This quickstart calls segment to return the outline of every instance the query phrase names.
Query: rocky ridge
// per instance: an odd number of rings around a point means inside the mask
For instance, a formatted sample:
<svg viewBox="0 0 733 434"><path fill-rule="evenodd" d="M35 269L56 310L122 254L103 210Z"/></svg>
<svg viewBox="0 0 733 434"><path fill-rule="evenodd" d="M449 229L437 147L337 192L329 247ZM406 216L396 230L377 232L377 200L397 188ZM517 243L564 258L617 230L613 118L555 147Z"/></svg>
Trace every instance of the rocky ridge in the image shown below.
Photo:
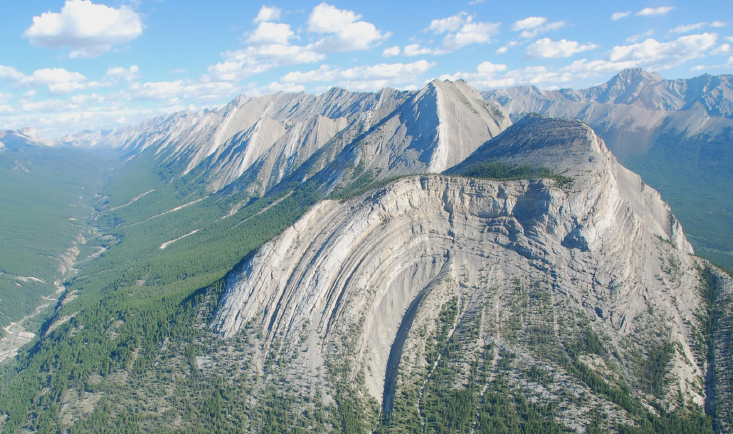
<svg viewBox="0 0 733 434"><path fill-rule="evenodd" d="M401 92L388 88L375 93L352 93L336 87L321 95L279 93L255 98L240 96L221 109L193 113L186 111L153 119L142 124L109 132L87 132L61 139L66 144L112 148L133 157L149 150L154 153L159 165L180 167L176 176L204 176L207 180L207 189L215 192L236 182L257 195L263 194L296 171L317 153L329 155L333 158L350 146L349 155L341 159L353 160L354 147L363 147L362 156L369 160L369 167L384 176L421 172L440 172L458 163L484 142L511 124L508 117L498 106L484 101L478 91L463 82L441 82L436 80L417 92ZM311 174L321 169L331 160L308 165Z"/></svg>
<svg viewBox="0 0 733 434"><path fill-rule="evenodd" d="M419 382L428 382L440 364L429 357L432 343L447 345L427 337L439 335L441 314L450 305L458 313L447 325L450 338L464 348L456 360L445 361L454 371L454 388L469 383L468 367L488 357L480 350L490 344L498 358L514 353L520 366L548 370L565 384L531 386L528 392L561 403L560 394L581 390L618 425L631 419L616 403L579 381L560 360L572 353L575 362L600 372L608 371L605 381L612 386L641 388L634 397L674 408L688 401L704 406L707 396L699 386L706 376L705 360L696 344L699 272L702 262L688 254L693 251L668 206L634 174L621 166L591 129L580 122L529 117L479 148L463 165L488 159L516 164L542 164L572 179L569 189L558 188L551 180L490 181L448 176L410 176L346 202L322 201L280 236L265 245L229 277L212 327L227 338L242 332L257 334L266 349L294 354L293 374L305 370L313 376L348 359L348 378L357 385L361 381L367 401L377 402L387 416L405 409L395 407L395 396L405 397ZM667 380L659 391L651 387L637 363L668 342L674 348L661 375ZM576 411L563 407L561 419L568 427L584 426L592 406ZM605 349L569 350L584 333L598 337ZM531 345L539 328L547 333L542 345ZM336 392L334 383L324 387L332 398ZM424 386L415 405L426 399ZM485 379L484 392L491 386L491 379ZM459 174L463 164L450 171Z"/></svg>

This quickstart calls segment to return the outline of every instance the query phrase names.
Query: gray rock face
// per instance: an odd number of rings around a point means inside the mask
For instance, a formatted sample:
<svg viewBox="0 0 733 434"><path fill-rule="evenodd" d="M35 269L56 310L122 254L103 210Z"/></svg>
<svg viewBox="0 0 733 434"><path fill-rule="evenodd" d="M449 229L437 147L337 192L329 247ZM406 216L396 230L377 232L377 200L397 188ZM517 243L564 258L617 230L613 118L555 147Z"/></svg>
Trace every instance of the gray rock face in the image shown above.
<svg viewBox="0 0 733 434"><path fill-rule="evenodd" d="M152 150L162 165L179 164L181 176L191 173L202 174L208 179L208 189L216 192L246 175L247 188L257 195L262 194L293 173L327 144L332 159L347 147L360 148L358 161L365 160L370 169L379 169L382 176L392 176L405 173L440 172L463 160L480 145L510 125L509 117L496 104L484 102L478 91L463 82L454 83L434 81L418 92L401 92L386 88L376 93L354 93L335 88L319 96L304 94L276 94L258 98L239 97L220 110L195 113L183 112L154 119L137 126L106 133L85 133L63 139L69 144L110 147L134 156L148 149Z"/></svg>
<svg viewBox="0 0 733 434"><path fill-rule="evenodd" d="M575 322L591 328L609 347L606 359L588 353L579 359L594 369L614 365L631 384L640 379L631 362L661 335L676 345L666 376L674 381L663 391L666 398L680 394L703 406L706 393L697 386L705 374L694 347L699 262L665 202L638 177L619 165L600 138L584 123L529 117L479 148L465 164L489 158L513 163L542 164L574 179L569 189L558 188L552 180L490 181L443 175L407 177L346 202L323 201L231 274L212 326L226 338L245 330L258 336L265 349L290 348L297 359L292 366L293 372L315 374L339 360L350 360L351 378L363 378L365 393L390 413L396 392L410 387L434 369L424 358L442 306L456 302L458 316L450 331L464 346L456 369L458 386L466 381L471 358L489 343L519 355L522 364L545 367L565 378L566 387L588 388L568 378L567 367L540 360L538 346L528 344L536 330L523 323L537 316L517 294L529 287L541 292L551 348L578 337ZM582 425L585 415L568 413L566 423ZM334 394L333 384L326 383L326 394ZM598 406L613 405L596 396ZM474 324L468 333L462 324ZM547 389L548 397L559 392Z"/></svg>

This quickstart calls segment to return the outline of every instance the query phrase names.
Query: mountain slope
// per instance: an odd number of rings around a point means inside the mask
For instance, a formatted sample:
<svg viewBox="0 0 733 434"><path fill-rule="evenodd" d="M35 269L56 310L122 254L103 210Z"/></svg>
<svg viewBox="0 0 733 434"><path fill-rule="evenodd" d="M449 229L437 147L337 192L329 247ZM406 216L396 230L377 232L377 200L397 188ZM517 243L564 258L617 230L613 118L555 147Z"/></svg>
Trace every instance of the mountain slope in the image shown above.
<svg viewBox="0 0 733 434"><path fill-rule="evenodd" d="M693 337L700 326L696 319L700 262L687 254L691 249L665 202L636 176L619 165L592 130L580 123L529 117L480 148L465 164L498 159L511 163L543 163L573 179L569 192L552 186L554 181L487 181L449 177L409 177L345 203L322 202L241 266L228 280L213 327L229 339L239 333L258 336L252 343L263 348L253 362L256 367L266 367L269 353L292 355L284 376L308 376L290 385L301 391L313 386L308 379L325 369L324 395L342 405L342 384L354 384L367 408L377 403L389 423L406 420L427 425L446 422L429 403L448 390L469 388L468 421L463 430L480 423L482 395L494 389L499 375L527 396L556 406L554 421L569 427L586 426L592 411L601 411L614 431L629 423L641 423L628 402L638 400L677 409L689 400L702 407L706 396L696 385L705 378L706 362ZM605 387L626 391L623 399L598 389L577 373L589 369L603 375ZM579 390L591 397L576 412L564 406L561 395ZM556 378L548 384L520 380L532 369ZM653 351L662 351L665 362L647 373L644 363L656 363ZM475 365L487 367L480 375L470 370ZM507 362L504 373L495 366Z"/></svg>
<svg viewBox="0 0 733 434"><path fill-rule="evenodd" d="M656 192L616 162L601 139L583 122L526 117L513 126L500 107L485 103L464 83L432 82L421 91L351 94L337 89L320 96L281 94L255 99L240 98L221 111L168 117L126 131L129 143L112 131L125 163L112 171L96 197L94 215L87 221L97 227L93 244L108 249L82 263L37 338L0 371L0 429L4 432L363 432L567 432L706 433L731 431L731 279L694 255L678 222Z"/></svg>
<svg viewBox="0 0 733 434"><path fill-rule="evenodd" d="M664 80L658 74L632 69L621 72L606 83L588 89L576 90L543 91L533 87L520 87L483 92L484 98L501 104L515 121L532 112L545 116L583 120L603 138L622 164L641 175L645 181L661 192L684 224L692 242L700 253L728 267L733 267L732 239L728 236L733 229L733 171L733 149L729 146L733 139L733 75L705 75L687 80Z"/></svg>

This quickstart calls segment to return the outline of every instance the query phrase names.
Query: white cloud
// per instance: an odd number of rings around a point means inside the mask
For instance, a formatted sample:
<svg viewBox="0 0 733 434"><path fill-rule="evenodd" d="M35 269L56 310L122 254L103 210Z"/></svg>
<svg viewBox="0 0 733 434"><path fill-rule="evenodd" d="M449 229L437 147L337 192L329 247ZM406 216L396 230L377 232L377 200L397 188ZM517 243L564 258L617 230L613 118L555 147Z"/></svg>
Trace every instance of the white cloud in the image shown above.
<svg viewBox="0 0 733 434"><path fill-rule="evenodd" d="M47 48L56 48L67 47L72 50L69 54L68 58L88 58L97 57L108 51L115 45L131 41L142 34L143 28L141 17L130 6L123 5L118 9L99 4L94 4L88 0L67 0L59 13L47 12L33 18L33 24L24 32L23 36L28 38L31 44Z"/></svg>
<svg viewBox="0 0 733 434"><path fill-rule="evenodd" d="M437 34L440 34L448 32L456 32L466 23L472 23L473 17L464 12L460 12L459 14L449 17L441 19L433 19L427 30L431 31Z"/></svg>
<svg viewBox="0 0 733 434"><path fill-rule="evenodd" d="M705 33L704 34L683 36L669 42L659 42L654 39L648 39L640 43L623 46L616 46L609 51L608 57L611 62L635 61L639 66L663 68L681 64L689 60L701 57L708 51L714 47L717 39L717 33Z"/></svg>
<svg viewBox="0 0 733 434"><path fill-rule="evenodd" d="M0 92L0 104L4 104L8 102L11 98L12 100L13 95L9 93Z"/></svg>
<svg viewBox="0 0 733 434"><path fill-rule="evenodd" d="M225 61L216 64L207 68L209 75L204 77L204 81L236 81L252 75L258 74L279 66L317 62L324 59L324 55L315 51L312 44L303 46L280 44L271 44L258 46L249 46L243 49L224 53Z"/></svg>
<svg viewBox="0 0 733 434"><path fill-rule="evenodd" d="M724 27L728 24L725 22L719 21L715 21L709 25L712 27L717 27L715 28Z"/></svg>
<svg viewBox="0 0 733 434"><path fill-rule="evenodd" d="M16 84L17 87L35 87L55 85L67 83L80 83L89 80L83 74L69 71L63 68L45 68L34 71L30 76L23 77Z"/></svg>
<svg viewBox="0 0 733 434"><path fill-rule="evenodd" d="M680 25L676 27L669 30L668 35L679 33L687 33L693 30L697 30L705 27L708 24L704 22L700 22L700 23L684 25Z"/></svg>
<svg viewBox="0 0 733 434"><path fill-rule="evenodd" d="M416 77L433 67L434 63L422 60L411 63L396 63L388 64L384 63L370 66L361 66L347 69L335 68L322 64L318 69L304 72L297 71L285 75L279 81L283 86L317 82L332 82L336 81L339 86L352 90L364 91L369 90L376 90L386 87L400 87L404 88L414 84Z"/></svg>
<svg viewBox="0 0 733 434"><path fill-rule="evenodd" d="M245 90L247 95L252 96L259 96L271 94L279 92L284 92L293 93L305 91L305 87L303 85L297 84L277 82L273 82L267 85L259 87L252 87Z"/></svg>
<svg viewBox="0 0 733 434"><path fill-rule="evenodd" d="M323 63L318 69L304 72L298 71L289 73L282 77L280 81L290 83L309 83L323 81L330 81L336 79L340 70L337 68L333 68Z"/></svg>
<svg viewBox="0 0 733 434"><path fill-rule="evenodd" d="M399 55L400 53L400 47L398 46L391 46L393 47L388 47L383 50L382 56L386 57L390 57Z"/></svg>
<svg viewBox="0 0 733 434"><path fill-rule="evenodd" d="M519 31L538 27L542 25L547 21L547 17L535 17L533 16L517 21L512 25L511 30L515 31Z"/></svg>
<svg viewBox="0 0 733 434"><path fill-rule="evenodd" d="M418 44L411 44L404 47L403 51L403 55L412 57L415 56L419 56L429 54L433 54L434 52L431 48L422 47Z"/></svg>
<svg viewBox="0 0 733 434"><path fill-rule="evenodd" d="M494 64L488 61L485 61L477 66L476 70L480 73L490 73L502 71L505 71L507 67L503 64Z"/></svg>
<svg viewBox="0 0 733 434"><path fill-rule="evenodd" d="M282 10L280 8L272 6L265 6L263 5L260 10L257 16L254 20L254 22L264 22L277 21L280 19Z"/></svg>
<svg viewBox="0 0 733 434"><path fill-rule="evenodd" d="M129 82L137 79L139 75L139 68L137 65L133 65L129 68L119 67L112 67L108 69L105 75L105 79L114 82L118 82L125 81Z"/></svg>
<svg viewBox="0 0 733 434"><path fill-rule="evenodd" d="M265 22L260 22L258 26L252 34L248 37L247 42L253 45L278 44L288 44L288 40L295 35L288 24Z"/></svg>
<svg viewBox="0 0 733 434"><path fill-rule="evenodd" d="M643 38L647 38L653 35L654 34L654 30L648 30L648 31L642 34L633 35L627 38L626 38L625 42L628 43L635 43L642 39Z"/></svg>
<svg viewBox="0 0 733 434"><path fill-rule="evenodd" d="M128 90L131 92L130 98L134 100L166 100L171 104L179 104L182 99L193 99L199 101L203 101L228 97L236 93L238 89L236 85L226 82L195 82L188 80L177 80L170 82L157 82L133 83Z"/></svg>
<svg viewBox="0 0 733 434"><path fill-rule="evenodd" d="M443 42L446 49L451 50L458 49L471 44L480 43L491 43L491 37L498 34L499 23L493 23L483 22L481 23L466 23L457 33L451 33L445 36Z"/></svg>
<svg viewBox="0 0 733 434"><path fill-rule="evenodd" d="M628 11L624 12L616 12L612 14L611 19L614 21L616 21L626 17L630 16L632 12L631 11Z"/></svg>
<svg viewBox="0 0 733 434"><path fill-rule="evenodd" d="M69 101L54 99L48 99L42 101L25 103L20 105L21 110L26 111L60 112L62 112L79 109L79 105Z"/></svg>
<svg viewBox="0 0 733 434"><path fill-rule="evenodd" d="M503 46L496 50L496 54L502 54L507 53L508 49L520 44L520 42L518 41L510 41L504 46Z"/></svg>
<svg viewBox="0 0 733 434"><path fill-rule="evenodd" d="M598 75L602 73L611 72L615 72L624 69L638 66L636 62L634 61L613 62L605 60L597 60L589 61L586 59L580 59L561 69L563 71L573 73L575 77L581 79Z"/></svg>
<svg viewBox="0 0 733 434"><path fill-rule="evenodd" d="M340 9L322 2L312 10L308 20L308 30L313 33L324 34L328 35L314 44L314 47L320 51L331 52L371 49L375 45L389 37L389 33L381 33L373 24L363 21L357 21L362 17L352 11Z"/></svg>
<svg viewBox="0 0 733 434"><path fill-rule="evenodd" d="M547 37L534 42L527 47L526 52L529 57L540 58L569 57L576 53L577 53L598 48L598 46L594 44L587 44L583 45L575 41L569 41L564 39L557 41L553 41Z"/></svg>
<svg viewBox="0 0 733 434"><path fill-rule="evenodd" d="M26 76L16 69L12 67L0 65L0 79L20 80Z"/></svg>
<svg viewBox="0 0 733 434"><path fill-rule="evenodd" d="M517 21L512 25L511 30L516 31L521 31L520 36L524 38L533 38L539 34L547 31L556 30L565 26L565 22L563 21L548 23L546 17L531 16L522 20Z"/></svg>
<svg viewBox="0 0 733 434"><path fill-rule="evenodd" d="M733 50L730 44L726 43L724 43L719 46L713 50L712 49L711 54L715 55L726 54L731 53Z"/></svg>
<svg viewBox="0 0 733 434"><path fill-rule="evenodd" d="M708 67L704 65L698 65L691 68L690 71L700 71L708 69Z"/></svg>
<svg viewBox="0 0 733 434"><path fill-rule="evenodd" d="M451 75L449 74L441 76L440 79L456 80L461 79L467 80L474 86L480 89L489 89L513 86L518 85L536 85L564 83L574 79L573 74L567 71L555 72L546 67L542 66L529 67L517 70L507 70L506 65L487 62L483 62L477 66L475 70L470 72L461 72Z"/></svg>
<svg viewBox="0 0 733 434"><path fill-rule="evenodd" d="M445 50L452 51L468 45L479 43L490 43L492 36L498 34L500 23L478 22L473 22L473 16L461 11L460 13L450 17L432 20L430 26L425 30L438 34L446 34L443 39L443 45ZM446 52L442 50L434 50L433 53L436 54Z"/></svg>
<svg viewBox="0 0 733 434"><path fill-rule="evenodd" d="M650 16L666 14L675 8L672 6L662 6L664 7L653 8L647 7L636 13L637 16Z"/></svg>
<svg viewBox="0 0 733 434"><path fill-rule="evenodd" d="M541 26L530 29L525 30L520 33L520 36L527 39L536 37L538 34L543 33L547 31L557 30L565 26L565 21L557 21L559 22L554 22Z"/></svg>

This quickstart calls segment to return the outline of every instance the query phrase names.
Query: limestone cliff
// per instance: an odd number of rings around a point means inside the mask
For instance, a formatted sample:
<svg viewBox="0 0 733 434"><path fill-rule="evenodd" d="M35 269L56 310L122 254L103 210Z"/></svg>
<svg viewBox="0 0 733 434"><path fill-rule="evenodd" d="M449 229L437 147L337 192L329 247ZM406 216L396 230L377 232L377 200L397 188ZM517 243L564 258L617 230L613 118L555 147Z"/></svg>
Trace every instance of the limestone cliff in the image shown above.
<svg viewBox="0 0 733 434"><path fill-rule="evenodd" d="M617 401L582 382L576 372L587 368L601 375L610 388L628 391L634 399L673 409L688 401L705 406L706 360L699 347L700 268L705 265L694 256L680 226L658 194L616 161L600 138L581 122L529 117L484 145L452 173L481 160L543 165L573 180L561 188L552 180L491 181L446 175L406 177L343 203L324 200L231 273L213 325L226 339L247 328L268 349L293 355L292 371L314 379L323 368L332 372L325 386L326 396L334 396L339 375L351 379L354 389L363 388L365 400L379 403L385 415L415 411L421 415L429 397L429 386L442 364L449 364L451 390L477 382L481 395L489 391L503 359L514 367L509 382L537 399L560 404L559 418L567 427L583 427L595 407L619 425L634 419ZM540 369L554 380L543 383L525 379L528 369ZM666 361L650 380L648 362L662 353ZM586 396L586 406L570 406L565 395ZM479 381L471 367L477 364L487 366ZM266 349L257 366L265 364Z"/></svg>

